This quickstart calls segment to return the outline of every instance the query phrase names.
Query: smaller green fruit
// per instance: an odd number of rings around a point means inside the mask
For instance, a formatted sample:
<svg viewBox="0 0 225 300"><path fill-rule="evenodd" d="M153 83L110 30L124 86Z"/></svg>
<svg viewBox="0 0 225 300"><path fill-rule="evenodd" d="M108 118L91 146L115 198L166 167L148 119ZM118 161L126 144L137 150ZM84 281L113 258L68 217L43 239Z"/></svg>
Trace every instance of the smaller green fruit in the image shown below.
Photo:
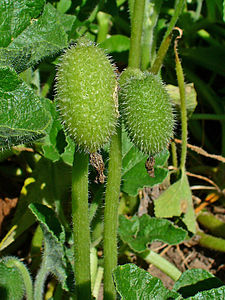
<svg viewBox="0 0 225 300"><path fill-rule="evenodd" d="M83 150L91 153L95 152L107 142L115 131L118 115L117 86L116 75L113 66L103 50L84 38L80 38L75 46L70 47L62 57L57 76L57 83L56 87L57 93L56 99L65 128L69 134L75 141L78 146Z"/></svg>
<svg viewBox="0 0 225 300"><path fill-rule="evenodd" d="M143 152L150 155L154 155L164 149L168 144L173 135L174 121L173 108L168 94L161 80L157 76L147 72L143 73L135 71L136 72L127 70L127 74L122 76L122 82L119 96L119 100L121 105L121 114L124 121L126 131L134 144Z"/></svg>

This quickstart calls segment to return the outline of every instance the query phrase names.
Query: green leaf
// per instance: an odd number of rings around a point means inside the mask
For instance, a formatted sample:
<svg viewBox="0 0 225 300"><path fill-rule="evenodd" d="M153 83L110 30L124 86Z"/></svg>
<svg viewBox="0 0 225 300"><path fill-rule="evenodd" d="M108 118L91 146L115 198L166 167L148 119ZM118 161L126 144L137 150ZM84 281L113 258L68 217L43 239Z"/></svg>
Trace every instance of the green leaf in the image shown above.
<svg viewBox="0 0 225 300"><path fill-rule="evenodd" d="M130 195L134 196L138 194L138 190L144 187L151 187L162 182L166 177L169 171L161 167L166 163L170 153L166 149L155 156L154 155L155 161L154 169L155 177L150 177L146 170L145 165L146 159L147 161L148 156L140 152L130 141L125 131L124 130L122 136L123 142L123 146L122 153L123 157L122 164L122 191Z"/></svg>
<svg viewBox="0 0 225 300"><path fill-rule="evenodd" d="M9 147L23 143L27 143L44 136L51 119L49 112L45 110L43 100L37 96L33 90L21 79L18 76L14 70L8 67L0 67L0 96L1 100L0 105L0 148Z"/></svg>
<svg viewBox="0 0 225 300"><path fill-rule="evenodd" d="M223 286L219 288L216 288L209 290L197 293L195 296L187 298L187 300L214 300L225 299L225 286Z"/></svg>
<svg viewBox="0 0 225 300"><path fill-rule="evenodd" d="M68 291L71 287L71 279L67 276L71 275L72 268L68 261L66 257L66 251L64 246L65 238L65 233L64 228L59 222L54 213L51 209L44 205L37 203L33 203L28 206L39 222L44 235L44 252L42 264L44 264L46 269L57 277L61 283L64 289Z"/></svg>
<svg viewBox="0 0 225 300"><path fill-rule="evenodd" d="M10 266L9 268L7 265L7 260L1 260L0 263L0 299L9 300L20 300L23 298L24 292L24 285L22 276L19 270L15 267Z"/></svg>
<svg viewBox="0 0 225 300"><path fill-rule="evenodd" d="M38 17L42 10L46 0L30 0L10 1L0 0L0 33L1 31L0 40L0 47L7 47L12 41L16 37L24 31L30 24L31 20Z"/></svg>
<svg viewBox="0 0 225 300"><path fill-rule="evenodd" d="M122 300L152 300L181 299L178 293L167 290L163 285L160 279L152 276L149 273L133 264L127 264L120 266L116 267L113 273L114 279L116 284L116 288L120 295Z"/></svg>
<svg viewBox="0 0 225 300"><path fill-rule="evenodd" d="M183 273L180 277L178 281L174 284L173 290L179 293L185 298L192 296L196 294L201 291L208 290L215 288L221 287L224 283L207 271L202 269L191 269L193 270L188 270Z"/></svg>
<svg viewBox="0 0 225 300"><path fill-rule="evenodd" d="M70 0L59 0L61 1L57 2L57 10L62 13L63 13L67 12L70 7L72 3L72 1Z"/></svg>
<svg viewBox="0 0 225 300"><path fill-rule="evenodd" d="M107 51L107 53L118 52L128 51L130 47L130 39L127 37L123 35L112 35L111 37L107 38L104 42L100 43L100 47L106 49Z"/></svg>
<svg viewBox="0 0 225 300"><path fill-rule="evenodd" d="M53 55L61 50L67 46L67 34L66 34L63 26L60 21L59 13L57 11L52 5L48 3L45 7L43 13L39 19L33 19L26 28L17 35L6 48L0 48L0 64L5 65L9 65L13 67L17 72L21 72L37 63L42 59L48 56Z"/></svg>
<svg viewBox="0 0 225 300"><path fill-rule="evenodd" d="M173 184L165 191L159 196L159 198L154 201L155 207L155 213L156 217L163 218L170 218L176 216L181 216L184 223L189 231L195 233L196 229L195 222L195 216L192 203L192 196L188 182L187 175L183 172L181 179Z"/></svg>
<svg viewBox="0 0 225 300"><path fill-rule="evenodd" d="M173 225L170 221L162 219L152 218L146 214L140 217L134 216L130 219L128 219L122 215L119 216L119 227L118 232L123 242L128 244L130 248L131 248L136 252L143 252L147 249L149 244L154 241L161 241L168 244L172 245L177 244L181 242L185 239L187 234L186 231Z"/></svg>
<svg viewBox="0 0 225 300"><path fill-rule="evenodd" d="M186 106L188 117L190 117L194 111L197 105L197 94L194 87L193 83L190 83L185 85L186 104ZM179 109L180 111L180 98L179 87L171 85L167 85L166 88L169 94L172 101Z"/></svg>
<svg viewBox="0 0 225 300"><path fill-rule="evenodd" d="M27 178L24 184L21 194L20 198L14 218L13 217L12 225L17 225L16 234L16 238L20 235L36 221L32 213L27 208L31 202L46 203L50 206L54 206L55 203L60 202L61 206L63 206L64 201L68 201L68 193L71 183L71 168L67 165L59 161L55 163L45 158L41 158L36 164L36 167L31 175L32 177Z"/></svg>
<svg viewBox="0 0 225 300"><path fill-rule="evenodd" d="M63 227L59 222L54 213L53 210L46 206L39 203L31 203L29 206L32 212L40 223L41 227L48 231L53 238L58 242L62 244L65 242L65 232Z"/></svg>
<svg viewBox="0 0 225 300"><path fill-rule="evenodd" d="M65 134L62 126L60 122L59 114L56 107L55 103L48 101L49 102L45 105L48 105L48 110L51 114L52 120L51 124L49 127L48 133L44 139L42 148L45 157L55 162L61 159L62 158L64 162L70 165L72 165L73 161L73 155L75 147L75 145L73 141L69 136L65 136Z"/></svg>

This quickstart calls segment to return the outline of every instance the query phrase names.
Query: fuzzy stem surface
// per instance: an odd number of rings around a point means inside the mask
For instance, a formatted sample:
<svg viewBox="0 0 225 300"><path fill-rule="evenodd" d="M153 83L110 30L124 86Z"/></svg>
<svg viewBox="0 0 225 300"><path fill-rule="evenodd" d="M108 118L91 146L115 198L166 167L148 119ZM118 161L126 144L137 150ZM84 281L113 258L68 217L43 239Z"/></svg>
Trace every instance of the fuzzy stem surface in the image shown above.
<svg viewBox="0 0 225 300"><path fill-rule="evenodd" d="M23 279L26 295L26 299L29 300L33 300L33 285L31 277L26 267L23 263L19 261L19 259L13 257L9 259L8 259L6 263L7 266L10 267L15 267L19 270L21 275Z"/></svg>
<svg viewBox="0 0 225 300"><path fill-rule="evenodd" d="M118 215L118 210L120 190L121 175L122 155L121 128L121 125L117 129L117 134L112 137L110 148L109 160L108 175L107 182L105 199L104 222L104 299L111 300L116 300L116 292L113 281L112 273L113 269L117 266L117 237Z"/></svg>
<svg viewBox="0 0 225 300"><path fill-rule="evenodd" d="M75 296L79 299L91 299L91 286L90 263L90 233L89 226L88 203L88 171L89 155L83 152L75 151L74 155L74 159L72 173L72 215L73 225L74 247L74 264L75 286Z"/></svg>
<svg viewBox="0 0 225 300"><path fill-rule="evenodd" d="M49 273L49 271L45 264L45 257L44 257L40 268L38 272L35 280L34 289L34 300L42 300L43 298L44 289L45 285L45 282Z"/></svg>
<svg viewBox="0 0 225 300"><path fill-rule="evenodd" d="M141 41L143 24L144 16L145 4L145 0L135 0L134 4L132 17L131 24L131 40L129 56L128 65L132 68L140 68L141 52Z"/></svg>
<svg viewBox="0 0 225 300"><path fill-rule="evenodd" d="M169 47L172 37L171 33L182 11L185 1L186 0L177 0L175 6L174 14L173 15L170 21L170 23L164 36L163 41L162 41L155 60L150 71L154 74L158 74L158 73L160 70L163 63L163 61Z"/></svg>
<svg viewBox="0 0 225 300"><path fill-rule="evenodd" d="M181 171L185 171L185 167L187 152L187 138L188 132L187 117L186 104L185 89L184 76L182 66L178 56L178 53L176 48L177 44L177 40L176 40L174 49L175 55L176 71L179 89L180 94L181 110L181 116L182 136L182 141L181 158L180 167Z"/></svg>

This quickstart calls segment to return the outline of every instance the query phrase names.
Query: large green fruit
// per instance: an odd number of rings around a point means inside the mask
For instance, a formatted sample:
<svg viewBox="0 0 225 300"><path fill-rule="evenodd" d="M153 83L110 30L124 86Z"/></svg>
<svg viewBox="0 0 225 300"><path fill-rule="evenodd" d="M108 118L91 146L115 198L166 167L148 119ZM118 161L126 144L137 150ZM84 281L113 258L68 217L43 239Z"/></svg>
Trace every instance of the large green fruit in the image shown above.
<svg viewBox="0 0 225 300"><path fill-rule="evenodd" d="M117 122L118 113L117 94L117 82L114 68L102 49L99 48L85 38L81 38L76 45L69 48L62 57L57 74L57 81L56 88L57 94L56 99L65 128L69 134L80 148L90 153L95 152L107 142L115 131L115 127Z"/></svg>
<svg viewBox="0 0 225 300"><path fill-rule="evenodd" d="M168 94L162 82L158 76L146 72L142 73L137 70L127 70L122 76L120 94L121 114L124 121L126 131L127 131L130 138L135 145L143 152L150 155L153 155L166 148L173 134L174 122L173 107Z"/></svg>

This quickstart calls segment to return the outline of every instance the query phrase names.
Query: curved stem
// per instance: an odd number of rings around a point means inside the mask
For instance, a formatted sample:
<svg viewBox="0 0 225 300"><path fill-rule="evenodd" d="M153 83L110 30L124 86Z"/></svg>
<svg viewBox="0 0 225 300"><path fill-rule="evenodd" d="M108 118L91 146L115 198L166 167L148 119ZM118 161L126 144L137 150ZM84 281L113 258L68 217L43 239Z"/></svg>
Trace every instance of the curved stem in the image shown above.
<svg viewBox="0 0 225 300"><path fill-rule="evenodd" d="M38 272L35 280L34 291L34 300L43 300L43 295L45 284L45 282L49 273L49 270L46 268L45 263L45 259L44 257L40 268Z"/></svg>
<svg viewBox="0 0 225 300"><path fill-rule="evenodd" d="M169 25L162 41L155 60L150 71L154 74L158 74L162 65L163 61L169 47L172 37L171 33L182 11L185 0L177 0L174 13L172 17Z"/></svg>
<svg viewBox="0 0 225 300"><path fill-rule="evenodd" d="M107 181L105 201L104 220L104 298L108 300L112 300L116 299L116 293L113 281L112 273L113 269L117 266L117 237L118 215L118 209L120 190L121 175L122 155L121 128L121 125L117 129L117 134L112 137L110 149L109 159L108 176Z"/></svg>
<svg viewBox="0 0 225 300"><path fill-rule="evenodd" d="M176 47L177 43L177 39L175 42L174 52L175 52L176 71L179 89L180 94L181 110L181 115L182 135L182 143L181 158L180 167L181 171L185 171L185 167L187 152L187 136L188 132L187 119L186 102L185 91L184 76L183 71L180 60L179 61L178 53Z"/></svg>
<svg viewBox="0 0 225 300"><path fill-rule="evenodd" d="M72 173L72 216L73 224L74 246L74 264L75 286L75 294L78 299L91 299L91 287L90 264L90 232L89 227L88 204L88 168L89 158L88 154L83 152L75 151L74 155L74 159Z"/></svg>
<svg viewBox="0 0 225 300"><path fill-rule="evenodd" d="M141 42L143 23L144 18L145 0L135 0L134 5L131 23L131 40L129 56L128 65L132 68L140 68L141 50Z"/></svg>
<svg viewBox="0 0 225 300"><path fill-rule="evenodd" d="M11 258L7 258L7 262L6 260L5 263L8 267L16 267L20 272L22 276L25 288L26 294L26 299L29 300L33 300L33 286L31 277L29 273L29 272L24 264L18 259L14 257L10 257Z"/></svg>

